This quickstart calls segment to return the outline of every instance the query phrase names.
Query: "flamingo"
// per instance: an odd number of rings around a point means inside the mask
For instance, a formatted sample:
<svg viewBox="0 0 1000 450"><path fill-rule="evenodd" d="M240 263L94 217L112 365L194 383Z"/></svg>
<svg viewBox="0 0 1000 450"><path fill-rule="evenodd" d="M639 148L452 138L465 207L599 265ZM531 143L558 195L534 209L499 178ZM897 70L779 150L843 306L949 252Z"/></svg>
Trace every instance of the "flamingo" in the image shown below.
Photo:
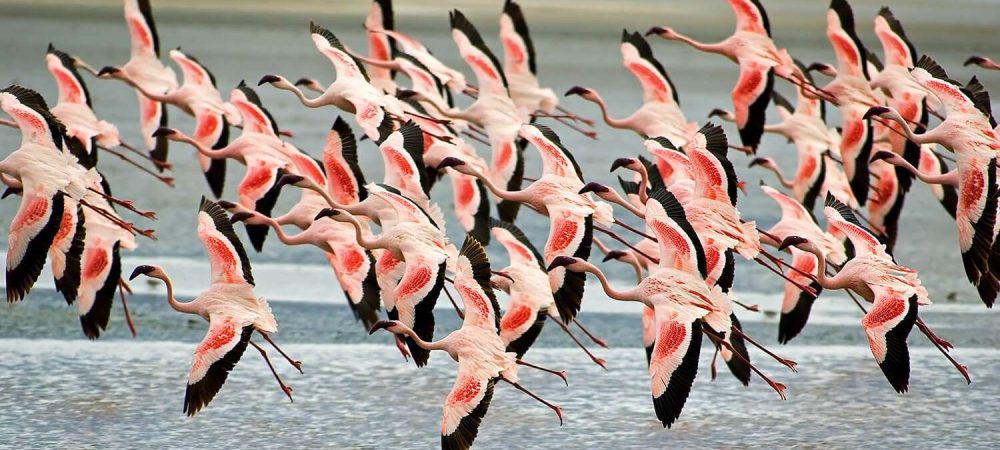
<svg viewBox="0 0 1000 450"><path fill-rule="evenodd" d="M759 0L727 0L736 17L736 30L732 35L717 43L702 43L666 27L653 27L646 34L654 34L666 40L678 40L700 51L722 55L739 65L740 75L731 93L737 127L744 147L754 149L759 145L765 122L765 112L773 87L775 75L786 79L803 89L807 82L802 72L785 49L778 49L771 36L770 23L766 12Z"/></svg>
<svg viewBox="0 0 1000 450"><path fill-rule="evenodd" d="M274 75L265 75L259 80L258 86L267 83L279 89L291 91L304 105L313 109L328 105L333 105L342 110L354 114L357 122L368 137L376 141L381 141L387 133L382 127L388 114L400 117L404 114L396 108L395 103L387 101L387 97L371 84L364 66L348 53L342 44L331 31L310 21L310 33L317 50L329 59L337 73L337 78L319 97L308 99L303 92L283 77Z"/></svg>
<svg viewBox="0 0 1000 450"><path fill-rule="evenodd" d="M202 197L198 215L198 235L208 253L212 276L211 286L192 301L180 302L174 298L172 281L160 266L138 265L129 276L131 280L141 275L162 280L166 286L168 303L175 311L199 316L210 323L206 336L196 348L188 377L183 410L190 417L208 405L221 388L229 374L239 360L249 344L256 348L267 363L283 392L292 401L292 389L283 382L263 349L250 339L255 331L273 346L294 367L301 372L301 362L293 360L275 345L270 335L277 332L277 323L266 300L254 294L254 281L249 260L223 209L213 202Z"/></svg>
<svg viewBox="0 0 1000 450"><path fill-rule="evenodd" d="M453 167L456 171L479 178L489 190L500 199L525 204L539 213L549 217L550 227L549 236L544 248L544 260L549 263L558 255L570 255L585 259L589 257L594 226L594 217L597 207L594 201L578 193L583 186L578 166L567 149L563 147L557 135L548 128L541 125L525 125L521 132L539 151L543 161L543 175L522 190L508 190L496 185L490 178L457 158L444 158L437 168ZM585 283L584 274L556 270L549 272L550 286L553 290L559 315L567 325L574 318L579 310Z"/></svg>
<svg viewBox="0 0 1000 450"><path fill-rule="evenodd" d="M613 288L599 268L581 259L562 256L553 261L549 269L561 266L573 271L584 271L592 273L597 277L609 297L616 300L640 302L654 310L656 329L656 338L649 365L654 406L657 417L665 427L670 427L679 417L696 375L702 331L721 345L727 345L716 334L730 331L732 324L728 315L720 314L719 303L723 296L720 289L710 289L704 280L706 273L706 260L699 239L684 214L684 209L667 190L654 191L646 203L646 223L658 239L660 263L638 286L624 291ZM762 376L784 399L784 386ZM703 321L710 329L702 330Z"/></svg>
<svg viewBox="0 0 1000 450"><path fill-rule="evenodd" d="M178 49L169 51L170 58L182 69L183 82L179 87L175 86L168 91L163 92L150 89L123 68L105 67L98 72L99 77L115 78L120 79L132 86L148 99L164 104L172 104L195 117L194 139L205 147L222 148L228 144L229 134L229 124L239 122L239 116L232 106L223 101L218 89L214 75L194 57ZM211 158L198 153L199 164L216 199L222 195L225 178L225 160Z"/></svg>
<svg viewBox="0 0 1000 450"><path fill-rule="evenodd" d="M118 70L125 75L121 80L131 80L136 91L138 101L141 133L153 159L162 163L158 165L162 170L167 159L168 148L166 139L158 139L151 134L158 128L168 126L168 117L166 105L159 101L147 97L144 92L162 93L174 90L178 86L175 72L160 61L160 43L149 0L124 0L124 17L129 31L131 48L129 61ZM77 59L75 64L100 78L101 74L81 60Z"/></svg>
<svg viewBox="0 0 1000 450"><path fill-rule="evenodd" d="M458 363L458 372L454 386L445 401L441 428L441 445L443 449L467 449L471 447L478 433L478 429L492 399L496 381L504 381L552 409L558 417L561 425L563 421L561 408L539 397L519 384L517 370L518 360L515 353L506 351L505 346L499 335L499 306L490 284L491 271L486 252L474 238L467 236L457 260L454 284L465 305L462 327L438 341L427 341L411 328L399 321L394 320L378 322L371 330L372 334L381 329L406 337L427 351L444 350Z"/></svg>
<svg viewBox="0 0 1000 450"><path fill-rule="evenodd" d="M873 138L870 120L865 114L868 108L881 104L875 96L869 83L868 52L855 31L853 11L846 0L832 0L827 15L827 37L833 47L837 62L833 80L820 90L835 99L842 118L842 129L840 147L840 153L845 174L850 181L853 196L863 205L867 200L869 187L869 172L867 163L870 157Z"/></svg>
<svg viewBox="0 0 1000 450"><path fill-rule="evenodd" d="M246 171L237 189L240 204L269 216L280 192L278 181L284 173L311 173L321 176L314 162L279 137L277 123L261 102L255 91L242 82L230 93L230 102L240 114L243 128L240 136L221 148L209 148L197 139L190 137L175 129L163 128L157 130L156 134L175 141L187 143L194 147L200 155L213 159L233 158L246 165ZM250 225L247 230L253 248L260 253L269 229L266 225Z"/></svg>
<svg viewBox="0 0 1000 450"><path fill-rule="evenodd" d="M631 130L644 138L665 136L678 145L684 145L692 133L697 130L696 124L687 122L680 108L678 94L664 67L654 56L648 43L640 33L623 30L620 46L624 65L639 82L643 90L643 105L630 116L620 119L610 117L604 101L596 91L585 87L575 86L569 89L565 95L578 95L585 100L596 103L601 110L605 123L614 128Z"/></svg>
<svg viewBox="0 0 1000 450"><path fill-rule="evenodd" d="M988 57L976 55L971 55L962 65L967 66L973 64L985 69L992 70L1000 70L1000 64L998 64Z"/></svg>
<svg viewBox="0 0 1000 450"><path fill-rule="evenodd" d="M536 53L523 12L519 4L512 0L506 0L500 18L499 33L504 52L503 71L508 83L510 97L523 116L529 116L539 111L546 116L552 116L558 105L558 98L550 88L542 88L537 77Z"/></svg>
<svg viewBox="0 0 1000 450"><path fill-rule="evenodd" d="M916 321L918 305L930 305L927 291L920 283L916 271L896 264L885 251L885 247L864 227L856 219L850 209L829 195L823 213L834 228L849 238L855 250L855 257L845 263L834 277L826 277L826 255L821 249L806 238L795 236L786 237L780 245L780 249L794 246L815 256L818 260L814 278L824 289L848 289L857 293L874 305L863 318L861 322L868 338L872 354L892 387L901 394L908 389L910 367L909 354L906 338Z"/></svg>
<svg viewBox="0 0 1000 450"><path fill-rule="evenodd" d="M872 157L904 168L926 183L943 184L958 187L958 197L955 217L958 228L959 244L968 280L976 286L981 298L987 306L993 305L1000 283L997 277L1000 265L994 270L990 261L998 251L993 249L996 233L997 195L995 157L1000 145L987 106L970 97L969 90L948 78L946 72L929 57L922 56L917 65L911 72L913 79L941 101L947 113L946 117L939 125L917 135L893 107L871 107L865 115L883 117L899 124L903 133L912 141L920 145L937 143L954 152L957 158L957 168L941 175L923 173L892 152L882 152Z"/></svg>
<svg viewBox="0 0 1000 450"><path fill-rule="evenodd" d="M606 368L605 360L594 355L579 341L555 313L553 306L555 302L541 254L518 227L508 222L490 219L491 235L504 247L509 256L510 264L495 275L491 280L492 285L510 294L510 305L500 321L500 336L507 346L508 351L513 351L520 358L525 354L542 330L547 318L553 319L588 356L602 368Z"/></svg>
<svg viewBox="0 0 1000 450"><path fill-rule="evenodd" d="M361 222L353 214L341 209L326 208L316 215L316 221L326 217L355 226L356 242L366 249L386 249L390 261L378 261L376 265L403 263L401 278L394 273L386 275L399 281L390 285L380 285L383 303L390 318L413 328L422 340L432 339L435 325L433 308L442 289L448 255L446 248L440 241L441 232L428 217L422 222L415 221L383 228L381 235L364 236ZM426 365L429 355L428 350L420 346L414 338L406 338L405 342L418 368ZM387 191L369 191L369 195L376 195L401 207L408 205L415 209L420 208L401 195Z"/></svg>
<svg viewBox="0 0 1000 450"><path fill-rule="evenodd" d="M399 46L398 53L408 55L414 60L418 62L432 73L434 77L440 80L452 91L458 93L466 91L469 86L463 73L447 66L438 59L419 41L413 37L399 31L382 28L370 31L388 36Z"/></svg>
<svg viewBox="0 0 1000 450"><path fill-rule="evenodd" d="M818 247L822 249L825 256L830 262L839 266L847 262L847 254L843 243L831 234L820 229L811 213L801 203L769 186L763 185L760 189L781 207L781 219L762 235L761 241L777 248L785 238L792 235L805 236ZM814 301L817 297L808 294L799 289L795 283L787 282L784 289L778 331L778 342L784 344L799 334L806 324ZM799 284L808 285L819 295L823 287L805 274L813 274L817 266L816 258L811 254L794 247L789 247L792 254L792 267L785 274Z"/></svg>

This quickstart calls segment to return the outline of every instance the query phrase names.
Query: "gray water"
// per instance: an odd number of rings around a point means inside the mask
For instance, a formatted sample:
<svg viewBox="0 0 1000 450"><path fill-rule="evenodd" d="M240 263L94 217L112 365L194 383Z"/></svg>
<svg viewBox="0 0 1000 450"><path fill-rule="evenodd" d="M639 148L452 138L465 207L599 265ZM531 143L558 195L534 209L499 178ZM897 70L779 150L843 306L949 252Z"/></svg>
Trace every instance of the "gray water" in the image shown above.
<svg viewBox="0 0 1000 450"><path fill-rule="evenodd" d="M953 223L921 185L907 196L896 253L898 261L919 271L936 304L920 310L926 321L958 347L952 352L973 372L970 386L915 332L910 393L893 393L868 353L856 308L843 296L825 294L804 333L789 346L774 345L781 281L755 265L740 262L735 286L743 302L760 304L766 314L741 313L749 333L800 363L797 375L751 351L763 370L788 386L788 401L782 401L757 379L744 389L720 367L720 379L709 382L710 348L703 350L700 374L678 423L663 431L653 415L634 307L612 303L591 286L580 318L612 347L594 350L609 363L607 372L594 365L557 329L549 325L528 360L569 371L570 387L549 375L521 370L525 385L564 407L567 421L561 429L550 411L509 387L500 387L477 441L480 447L604 448L789 446L855 447L878 443L894 447L988 447L998 435L988 421L1000 406L1000 360L995 313L986 310L963 278ZM262 254L251 255L260 292L271 300L282 330L278 338L304 365L305 375L277 366L295 390L293 405L283 398L257 354L248 352L216 399L193 420L180 413L190 350L203 335L206 325L168 310L160 287L141 282L131 304L140 333L136 340L128 336L117 308L108 333L97 343L83 341L74 314L43 280L27 300L0 314L0 447L132 447L141 442L157 447L282 446L427 448L436 446L441 404L454 378L454 363L438 354L420 371L403 362L385 335L370 337L352 320L322 255L310 248L286 248L269 241ZM306 26L310 18L330 27L348 46L364 48L360 25L368 2L283 1L279 2L154 1L163 50L181 46L212 69L225 94L243 78L252 84L265 73L333 79L329 63L313 49ZM732 31L731 13L722 1L566 2L523 1L538 53L540 77L559 93L576 84L599 89L616 117L629 114L640 102L640 89L620 63L618 41L622 27L641 30L662 23L704 40L720 39ZM43 64L48 41L96 66L124 63L129 49L118 2L0 2L0 84L23 83L55 101L55 87ZM158 212L157 241L146 241L125 259L126 270L139 263L163 264L173 275L183 296L193 296L208 283L203 252L194 232L194 210L207 189L189 148L176 145L171 149L178 187L167 189L105 154L101 167L117 193ZM1000 87L1000 76L959 66L970 52L1000 56L1000 42L993 38L1000 5L987 1L940 2L921 0L891 4L919 51L933 55L958 80L978 74L988 88ZM653 50L671 74L689 120L700 120L714 107L727 105L737 67L720 57L698 53L678 43L652 41ZM776 41L807 62L833 59L823 34L826 2L766 1ZM607 170L612 158L642 152L638 136L599 125L600 141L591 141L555 124L590 180L612 183ZM297 146L316 155L336 110L306 110L289 94L265 86L257 90L283 129L293 130ZM421 39L445 62L464 69L448 34L446 2L397 2L397 26ZM139 142L134 94L121 83L87 79L99 117L117 124L128 142ZM457 3L494 46L499 1ZM753 187L739 202L744 216L766 227L778 219L779 210ZM880 54L870 27L879 2L854 2L861 38ZM760 148L789 170L795 164L792 146L768 136ZM371 144L362 144L361 163L369 180L381 179L381 162ZM527 212L518 222L539 245L544 241L548 222ZM732 156L746 185L756 186L761 172L745 169L747 158ZM448 309L439 311L439 336L459 325ZM13 199L0 203L0 227L5 227L18 206ZM15 149L20 137L14 130L0 130L0 146ZM576 99L567 99L565 106L593 118L596 109ZM242 169L231 163L226 195L234 193ZM448 209L450 195L446 182L435 189L435 197ZM615 284L629 283L628 272L608 266ZM172 110L173 125L189 131L193 122ZM297 196L285 195L276 210L286 209ZM503 254L493 251L496 266L507 263ZM451 238L461 237L451 221Z"/></svg>

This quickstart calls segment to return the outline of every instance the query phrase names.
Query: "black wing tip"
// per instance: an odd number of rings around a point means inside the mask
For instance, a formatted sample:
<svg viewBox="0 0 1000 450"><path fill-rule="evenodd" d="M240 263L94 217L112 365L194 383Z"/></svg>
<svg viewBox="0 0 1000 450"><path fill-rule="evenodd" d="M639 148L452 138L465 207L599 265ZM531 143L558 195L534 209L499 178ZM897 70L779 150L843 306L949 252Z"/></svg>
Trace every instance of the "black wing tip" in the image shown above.
<svg viewBox="0 0 1000 450"><path fill-rule="evenodd" d="M255 328L251 325L243 328L240 340L235 346L220 359L212 363L202 378L193 384L188 384L185 394L184 405L184 413L189 417L193 416L210 403L225 382L230 372L243 355Z"/></svg>
<svg viewBox="0 0 1000 450"><path fill-rule="evenodd" d="M700 319L694 322L690 328L691 337L688 349L683 358L681 363L671 375L665 392L659 397L653 397L654 409L657 417L665 428L669 428L679 417L688 397L697 373L702 337Z"/></svg>
<svg viewBox="0 0 1000 450"><path fill-rule="evenodd" d="M487 381L486 390L482 399L478 405L467 415L461 418L458 427L451 435L441 435L441 446L442 450L466 450L471 448L477 436L482 420L486 414L493 396L496 379Z"/></svg>

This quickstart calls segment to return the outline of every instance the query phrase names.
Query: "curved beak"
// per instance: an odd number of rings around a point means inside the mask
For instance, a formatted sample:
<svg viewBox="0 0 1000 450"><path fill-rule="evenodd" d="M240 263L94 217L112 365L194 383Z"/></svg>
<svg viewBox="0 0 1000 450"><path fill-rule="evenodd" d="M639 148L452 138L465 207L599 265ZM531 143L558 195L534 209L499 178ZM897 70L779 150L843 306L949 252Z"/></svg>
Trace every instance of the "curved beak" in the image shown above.
<svg viewBox="0 0 1000 450"><path fill-rule="evenodd" d="M581 95L581 96L589 92L589 89L579 86L574 86L565 92L564 96L577 95Z"/></svg>
<svg viewBox="0 0 1000 450"><path fill-rule="evenodd" d="M441 170L445 168L454 167L465 165L465 162L457 158L453 157L446 157L440 161L435 170Z"/></svg>
<svg viewBox="0 0 1000 450"><path fill-rule="evenodd" d="M756 157L758 158L754 158L749 164L748 167L753 167L758 165L763 166L770 162L767 158L761 157Z"/></svg>
<svg viewBox="0 0 1000 450"><path fill-rule="evenodd" d="M556 256L545 271L550 272L558 267L563 267L567 266L576 262L576 258L567 256Z"/></svg>
<svg viewBox="0 0 1000 450"><path fill-rule="evenodd" d="M869 162L873 162L877 161L891 159L894 155L894 153L887 151L881 150L883 151L878 151L870 158Z"/></svg>
<svg viewBox="0 0 1000 450"><path fill-rule="evenodd" d="M623 250L610 250L601 262L606 262L610 260L617 260L627 255Z"/></svg>
<svg viewBox="0 0 1000 450"><path fill-rule="evenodd" d="M112 66L104 66L98 71L96 76L98 77L102 77L106 75L114 74L120 71L121 70L116 67Z"/></svg>
<svg viewBox="0 0 1000 450"><path fill-rule="evenodd" d="M224 200L220 200L216 202L218 203L217 204L224 209L229 210L236 208L238 206L234 203L229 201Z"/></svg>
<svg viewBox="0 0 1000 450"><path fill-rule="evenodd" d="M878 116L890 112L889 108L882 106L875 106L868 109L863 116L863 120L868 119L873 116Z"/></svg>
<svg viewBox="0 0 1000 450"><path fill-rule="evenodd" d="M967 66L973 64L978 65L983 63L987 60L984 57L980 56L973 55L968 58L963 64L963 66Z"/></svg>
<svg viewBox="0 0 1000 450"><path fill-rule="evenodd" d="M373 334L379 330L388 328L394 324L392 321L386 320L382 320L377 322L370 328L369 333L370 335Z"/></svg>
<svg viewBox="0 0 1000 450"><path fill-rule="evenodd" d="M273 75L268 74L263 76L262 76L258 82L257 86L260 86L266 83L272 83L280 81L280 77Z"/></svg>
<svg viewBox="0 0 1000 450"><path fill-rule="evenodd" d="M660 26L653 26L646 31L645 36L655 35L659 35L663 33L665 30L665 28Z"/></svg>
<svg viewBox="0 0 1000 450"><path fill-rule="evenodd" d="M294 84L295 86L308 85L315 83L315 81L311 79L307 78L299 78Z"/></svg>
<svg viewBox="0 0 1000 450"><path fill-rule="evenodd" d="M230 217L230 223L234 223L241 222L245 221L253 216L254 214L250 212L242 211L234 214Z"/></svg>
<svg viewBox="0 0 1000 450"><path fill-rule="evenodd" d="M152 133L152 137L160 137L169 136L177 134L177 130L171 128L163 127L159 127Z"/></svg>
<svg viewBox="0 0 1000 450"><path fill-rule="evenodd" d="M782 240L782 241L778 248L778 251L782 251L787 248L798 245L807 241L806 239L798 236L789 236Z"/></svg>
<svg viewBox="0 0 1000 450"><path fill-rule="evenodd" d="M512 282L514 282L514 280L507 272L499 271L491 271L492 274L501 277L505 278L511 281Z"/></svg>
<svg viewBox="0 0 1000 450"><path fill-rule="evenodd" d="M142 265L135 267L130 276L129 275L129 280L133 280L140 275L144 275L149 273L156 269L155 267L148 265Z"/></svg>
<svg viewBox="0 0 1000 450"><path fill-rule="evenodd" d="M608 187L596 182L588 182L584 187L579 190L578 194L582 195L590 192L599 193L597 194L604 193L610 191Z"/></svg>
<svg viewBox="0 0 1000 450"><path fill-rule="evenodd" d="M724 117L728 115L729 114L726 110L719 108L713 108L707 116L709 118L716 116L720 117Z"/></svg>
<svg viewBox="0 0 1000 450"><path fill-rule="evenodd" d="M620 167L626 167L634 163L635 163L635 159L631 158L617 158L612 164L610 169L611 173Z"/></svg>
<svg viewBox="0 0 1000 450"><path fill-rule="evenodd" d="M288 174L281 176L274 187L279 188L289 184L294 185L304 180L304 177L294 174Z"/></svg>
<svg viewBox="0 0 1000 450"><path fill-rule="evenodd" d="M330 217L340 214L338 210L331 208L324 208L315 216L314 220L319 220L323 218Z"/></svg>

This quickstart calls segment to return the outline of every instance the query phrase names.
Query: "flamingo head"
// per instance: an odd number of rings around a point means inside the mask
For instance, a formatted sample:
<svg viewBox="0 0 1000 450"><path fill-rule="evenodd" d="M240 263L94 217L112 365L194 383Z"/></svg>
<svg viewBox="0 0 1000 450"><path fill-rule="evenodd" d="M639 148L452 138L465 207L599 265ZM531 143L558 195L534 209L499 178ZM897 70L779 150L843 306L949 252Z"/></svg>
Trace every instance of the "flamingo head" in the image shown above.
<svg viewBox="0 0 1000 450"><path fill-rule="evenodd" d="M835 77L837 73L836 69L832 65L824 63L818 62L814 62L807 67L806 72L816 71L824 75L831 77Z"/></svg>
<svg viewBox="0 0 1000 450"><path fill-rule="evenodd" d="M610 172L614 172L617 168L621 167L638 172L641 165L637 158L618 158L611 164Z"/></svg>
<svg viewBox="0 0 1000 450"><path fill-rule="evenodd" d="M230 223L244 222L250 225L266 225L267 222L264 216L253 211L245 210L241 210L231 215L230 219Z"/></svg>
<svg viewBox="0 0 1000 450"><path fill-rule="evenodd" d="M791 235L784 238L780 244L777 250L782 251L789 247L794 247L801 248L800 246L810 243L808 239L798 236Z"/></svg>
<svg viewBox="0 0 1000 450"><path fill-rule="evenodd" d="M578 194L582 195L588 193L592 192L596 194L600 197L601 195L610 191L609 187L599 183L595 182L588 182L584 187L579 190Z"/></svg>
<svg viewBox="0 0 1000 450"><path fill-rule="evenodd" d="M280 76L276 75L266 74L261 77L258 82L257 86L260 86L266 83L278 87L290 87L291 85L286 79Z"/></svg>
<svg viewBox="0 0 1000 450"><path fill-rule="evenodd" d="M308 180L304 177L300 175L294 174L284 174L276 183L276 188L282 187L286 185L291 185L297 187L304 188L308 188Z"/></svg>
<svg viewBox="0 0 1000 450"><path fill-rule="evenodd" d="M772 168L777 167L773 159L769 157L756 157L749 163L748 167L752 167L759 166L767 168Z"/></svg>
<svg viewBox="0 0 1000 450"><path fill-rule="evenodd" d="M677 34L671 28L667 27L658 26L654 26L646 31L645 36L656 35L663 39L672 40L677 39Z"/></svg>
<svg viewBox="0 0 1000 450"><path fill-rule="evenodd" d="M606 262L612 260L623 260L628 254L621 250L610 250L605 256L602 262Z"/></svg>
<svg viewBox="0 0 1000 450"><path fill-rule="evenodd" d="M583 98L588 100L592 100L596 98L593 90L591 89L579 86L574 86L565 92L564 96L577 95Z"/></svg>
<svg viewBox="0 0 1000 450"><path fill-rule="evenodd" d="M874 116L882 117L887 114L891 113L891 109L889 107L881 106L873 106L867 110L863 116L863 119L868 119Z"/></svg>
<svg viewBox="0 0 1000 450"><path fill-rule="evenodd" d="M882 150L883 151L878 151L873 154L870 159L870 163L877 161L884 160L888 161L896 158L898 156L894 152Z"/></svg>
<svg viewBox="0 0 1000 450"><path fill-rule="evenodd" d="M342 210L331 208L325 208L318 212L314 219L315 220L319 220L323 218L334 218L335 221L337 216L341 216Z"/></svg>
<svg viewBox="0 0 1000 450"><path fill-rule="evenodd" d="M552 260L547 269L547 273L559 267L564 267L569 270L578 271L582 271L582 266L583 260L569 256L557 256Z"/></svg>
<svg viewBox="0 0 1000 450"><path fill-rule="evenodd" d="M455 157L445 157L440 161L436 167L436 170L440 171L446 168L454 168L457 172L468 174L469 168L465 161Z"/></svg>
<svg viewBox="0 0 1000 450"><path fill-rule="evenodd" d="M376 322L369 331L369 335L373 334L379 330L385 329L393 333L399 334L403 332L402 331L404 325L400 322L395 320L384 320Z"/></svg>
<svg viewBox="0 0 1000 450"><path fill-rule="evenodd" d="M152 265L140 265L135 267L128 280L132 280L140 275L144 275L148 277L163 279L166 275L162 268L158 266Z"/></svg>
<svg viewBox="0 0 1000 450"><path fill-rule="evenodd" d="M986 57L975 55L971 55L963 64L963 66L966 66L974 64L978 66L985 64L989 61Z"/></svg>
<svg viewBox="0 0 1000 450"><path fill-rule="evenodd" d="M509 293L509 290L514 281L510 274L506 272L500 271L492 271L492 275L490 281L491 286Z"/></svg>
<svg viewBox="0 0 1000 450"><path fill-rule="evenodd" d="M173 139L182 134L177 130L172 128L166 127L159 127L152 133L152 137L165 137L169 139Z"/></svg>
<svg viewBox="0 0 1000 450"><path fill-rule="evenodd" d="M730 112L724 109L720 108L713 108L709 113L707 117L709 118L716 117L725 118L731 116Z"/></svg>
<svg viewBox="0 0 1000 450"><path fill-rule="evenodd" d="M112 66L104 66L97 72L96 76L99 78L121 78L124 76L123 72L120 68Z"/></svg>
<svg viewBox="0 0 1000 450"><path fill-rule="evenodd" d="M294 84L296 86L302 86L316 92L322 93L324 90L317 80L303 77L298 79Z"/></svg>

